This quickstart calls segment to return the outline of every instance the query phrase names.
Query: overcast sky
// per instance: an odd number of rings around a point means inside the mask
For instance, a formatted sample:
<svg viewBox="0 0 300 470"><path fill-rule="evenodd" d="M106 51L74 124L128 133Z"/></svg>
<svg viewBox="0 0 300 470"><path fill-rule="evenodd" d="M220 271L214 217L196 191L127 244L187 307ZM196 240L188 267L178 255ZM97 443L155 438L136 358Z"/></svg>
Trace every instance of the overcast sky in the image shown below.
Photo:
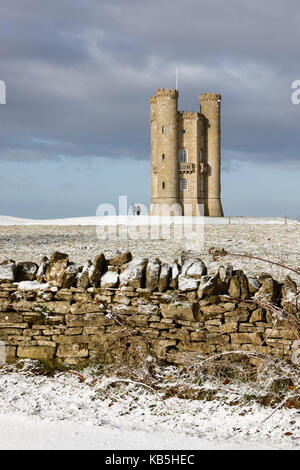
<svg viewBox="0 0 300 470"><path fill-rule="evenodd" d="M175 68L179 67L179 107L185 110L199 110L199 94L203 92L220 92L222 96L222 190L225 215L287 216L300 219L300 157L300 105L291 104L292 82L299 79L300 9L298 0L212 0L208 1L194 0L108 0L25 0L0 0L0 79L7 83L7 104L0 107L0 214L41 218L94 215L100 202L116 202L119 194L128 196L129 202L150 203L150 152L149 99L157 87L175 87Z"/></svg>

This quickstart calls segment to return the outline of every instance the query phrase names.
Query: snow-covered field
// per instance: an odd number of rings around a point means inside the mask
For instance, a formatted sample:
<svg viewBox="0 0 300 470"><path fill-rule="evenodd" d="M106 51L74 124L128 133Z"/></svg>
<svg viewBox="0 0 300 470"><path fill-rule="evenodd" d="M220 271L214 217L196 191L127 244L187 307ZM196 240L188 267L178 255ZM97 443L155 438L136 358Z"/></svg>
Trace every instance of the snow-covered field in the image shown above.
<svg viewBox="0 0 300 470"><path fill-rule="evenodd" d="M92 369L86 369L83 373L85 380L69 372L60 373L52 377L34 374L27 368L19 370L6 366L0 370L0 449L210 449L277 449L300 448L300 434L299 430L300 410L280 408L271 416L272 410L257 403L232 405L236 394L234 390L228 400L214 400L210 401L170 398L163 403L157 396L139 385L124 383L118 391L108 386L113 377L94 377ZM187 240L122 240L112 237L107 240L98 239L96 226L98 221L95 217L41 221L0 216L0 262L6 259L40 262L42 256L58 251L68 253L71 261L82 263L103 251L108 258L118 250L130 250L134 255L160 258L170 262L186 253L202 257L211 272L220 263L232 263L235 269L242 269L249 274L268 272L278 279L282 279L290 272L256 259L240 258L235 254L245 254L279 262L295 268L300 268L300 222L281 219L256 219L238 218L210 219L204 223L204 244L191 243ZM208 252L212 247L219 250L224 249L229 253L216 262ZM291 275L298 282L297 276Z"/></svg>
<svg viewBox="0 0 300 470"><path fill-rule="evenodd" d="M254 403L243 405L229 405L230 400L237 398L235 388L227 399L209 401L173 398L162 400L153 392L136 383L123 383L117 388L109 385L119 378L115 376L95 376L93 369L86 369L81 373L83 377L70 372L62 372L50 377L33 374L29 366L30 361L25 362L29 365L18 371L11 366L6 366L0 370L0 449L7 449L145 449L300 449L300 411L295 409L279 409L271 416L273 409Z"/></svg>
<svg viewBox="0 0 300 470"><path fill-rule="evenodd" d="M53 225L64 226L72 225L91 226L100 224L107 219L107 216L95 216L79 217L56 219L34 219L14 217L12 216L0 215L0 225L6 226L15 225ZM275 225L297 225L300 223L298 220L282 218L271 218L249 217L202 217L204 223L219 225L235 224L238 225L257 225L261 224L264 225L268 224ZM128 223L128 221L135 221L139 224L144 223L149 223L150 218L142 216L111 216L110 219L114 218L120 223Z"/></svg>
<svg viewBox="0 0 300 470"><path fill-rule="evenodd" d="M33 261L39 263L43 255L50 256L55 250L70 254L70 260L79 263L83 263L88 259L92 259L102 250L108 258L118 250L129 250L136 256L157 257L170 263L184 253L201 257L208 265L212 271L216 265L207 251L213 247L220 250L225 249L228 253L220 262L225 263L232 263L235 269L243 269L246 273L255 275L261 272L268 272L278 279L283 279L289 273L284 269L256 259L240 258L236 254L243 254L259 257L281 263L297 269L300 265L300 221L280 219L247 218L239 217L230 219L230 224L228 218L204 218L204 241L197 241L170 239L120 239L111 234L106 241L100 237L97 226L98 217L89 217L41 221L26 219L18 219L6 216L0 216L0 262L6 259L13 259L17 261Z"/></svg>

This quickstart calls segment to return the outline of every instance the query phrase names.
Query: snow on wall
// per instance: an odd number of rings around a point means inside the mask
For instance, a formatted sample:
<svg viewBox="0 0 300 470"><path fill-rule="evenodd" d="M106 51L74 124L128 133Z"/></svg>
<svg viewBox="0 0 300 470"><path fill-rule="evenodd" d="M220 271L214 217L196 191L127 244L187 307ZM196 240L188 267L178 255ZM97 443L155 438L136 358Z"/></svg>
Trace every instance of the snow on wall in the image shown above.
<svg viewBox="0 0 300 470"><path fill-rule="evenodd" d="M287 324L285 315L299 312L297 285L290 279L281 284L268 275L248 279L242 271L233 271L231 266L221 267L210 274L201 260L193 258L174 263L169 266L156 260L156 270L147 269L148 260L144 258L132 258L130 253L121 253L110 261L101 255L93 265L89 259L82 267L70 262L67 255L55 252L49 260L42 259L46 269L37 271L38 279L26 280L26 270L23 262L22 281L18 282L18 269L11 260L0 266L0 341L4 341L7 361L22 358L50 360L54 358L72 364L96 359L104 362L123 361L137 361L154 356L172 363L184 363L191 354L208 355L231 351L254 351L260 354L271 354L279 357L291 355L296 339L293 331ZM275 318L270 304L279 308L284 305L282 316ZM157 263L162 272L158 277Z"/></svg>

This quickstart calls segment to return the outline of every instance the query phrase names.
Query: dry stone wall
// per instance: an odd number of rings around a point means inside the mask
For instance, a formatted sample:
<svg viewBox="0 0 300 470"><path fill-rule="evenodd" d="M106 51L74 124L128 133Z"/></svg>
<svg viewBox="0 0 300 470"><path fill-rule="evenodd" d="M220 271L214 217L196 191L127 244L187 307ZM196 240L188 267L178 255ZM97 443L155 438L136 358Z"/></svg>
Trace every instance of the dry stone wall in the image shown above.
<svg viewBox="0 0 300 470"><path fill-rule="evenodd" d="M0 340L4 343L7 361L25 358L48 360L55 358L69 364L75 364L91 360L98 360L103 362L128 361L154 357L173 363L183 363L189 356L214 354L227 351L254 351L281 357L289 357L298 334L286 322L288 314L299 315L298 295L296 283L288 277L284 283L279 283L267 274L248 278L242 270L234 271L230 265L219 267L217 272L207 273L206 265L198 258L176 260L169 265L157 259L133 258L130 252L119 253L113 259L106 259L103 252L83 265L72 263L66 254L55 252L50 258L44 257L39 265L32 262L16 263L10 259L0 263Z"/></svg>

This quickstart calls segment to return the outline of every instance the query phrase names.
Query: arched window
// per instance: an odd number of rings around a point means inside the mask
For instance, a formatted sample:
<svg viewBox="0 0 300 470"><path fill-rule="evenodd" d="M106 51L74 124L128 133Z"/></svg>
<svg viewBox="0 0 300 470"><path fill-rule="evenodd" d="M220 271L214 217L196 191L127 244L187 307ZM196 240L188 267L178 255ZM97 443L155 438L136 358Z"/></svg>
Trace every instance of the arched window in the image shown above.
<svg viewBox="0 0 300 470"><path fill-rule="evenodd" d="M162 189L165 189L165 182L162 182Z"/></svg>
<svg viewBox="0 0 300 470"><path fill-rule="evenodd" d="M180 181L180 190L187 190L188 188L188 183L186 178L181 178Z"/></svg>
<svg viewBox="0 0 300 470"><path fill-rule="evenodd" d="M166 127L164 126L162 126L162 134L166 134Z"/></svg>
<svg viewBox="0 0 300 470"><path fill-rule="evenodd" d="M204 181L203 174L200 178L200 191L203 192L204 190Z"/></svg>
<svg viewBox="0 0 300 470"><path fill-rule="evenodd" d="M165 160L165 154L161 154L163 155L161 156L163 163Z"/></svg>
<svg viewBox="0 0 300 470"><path fill-rule="evenodd" d="M183 149L180 149L179 154L179 161L180 163L184 163L188 162L188 153L186 149L185 148L181 148Z"/></svg>

